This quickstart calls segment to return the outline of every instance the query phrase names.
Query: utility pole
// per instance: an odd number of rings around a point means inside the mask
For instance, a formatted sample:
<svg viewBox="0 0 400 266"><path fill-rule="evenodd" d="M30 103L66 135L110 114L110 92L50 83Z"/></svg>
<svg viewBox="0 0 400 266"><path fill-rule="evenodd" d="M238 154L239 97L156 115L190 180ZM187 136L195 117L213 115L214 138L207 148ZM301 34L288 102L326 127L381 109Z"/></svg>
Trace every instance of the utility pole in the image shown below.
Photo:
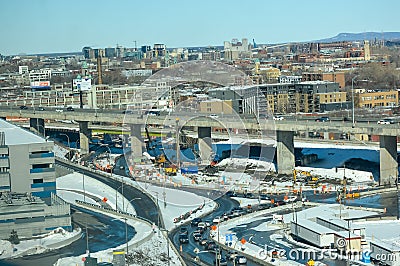
<svg viewBox="0 0 400 266"><path fill-rule="evenodd" d="M180 165L180 146L179 129L179 118L176 118L176 163L179 171Z"/></svg>

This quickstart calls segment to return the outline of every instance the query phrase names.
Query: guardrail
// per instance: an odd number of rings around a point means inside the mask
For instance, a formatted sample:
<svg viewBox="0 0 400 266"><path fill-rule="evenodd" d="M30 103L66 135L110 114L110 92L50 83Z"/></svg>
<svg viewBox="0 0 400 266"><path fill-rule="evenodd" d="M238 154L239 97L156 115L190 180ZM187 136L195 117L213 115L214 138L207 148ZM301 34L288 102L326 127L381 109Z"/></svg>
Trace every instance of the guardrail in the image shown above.
<svg viewBox="0 0 400 266"><path fill-rule="evenodd" d="M80 201L75 201L79 204L88 206L89 205L96 209L100 209L106 212L125 217L126 218L135 219L139 221L147 223L150 226L152 226L152 222L145 218L139 216L124 212L114 210L110 208L106 208L96 205ZM80 169L88 171L102 176L111 178L111 175L98 170L94 170L88 167L83 166L78 164L75 164L63 158L56 158L56 160ZM149 196L149 197L154 203L157 207L160 216L160 220L164 223L162 217L159 207L156 202L153 196L146 191L139 185L135 185L134 187L139 190L143 193ZM167 240L177 256L182 265L187 266L183 259L181 255L175 247L171 240L167 236ZM144 240L139 242L134 245L128 246L135 248L139 246L145 242L149 240L149 237ZM111 179L117 180L117 177L121 176L113 174ZM148 236L152 237L152 233ZM133 184L128 184L131 185Z"/></svg>
<svg viewBox="0 0 400 266"><path fill-rule="evenodd" d="M79 206L88 208L93 210L99 210L103 212L119 216L123 218L131 219L140 222L147 224L150 228L152 227L152 223L146 219L137 216L129 213L113 210L115 209L108 208L104 208L104 207L89 203L78 200L75 201ZM136 248L142 244L150 240L154 234L152 230L151 230L149 234L143 238L134 243L129 245L128 248Z"/></svg>

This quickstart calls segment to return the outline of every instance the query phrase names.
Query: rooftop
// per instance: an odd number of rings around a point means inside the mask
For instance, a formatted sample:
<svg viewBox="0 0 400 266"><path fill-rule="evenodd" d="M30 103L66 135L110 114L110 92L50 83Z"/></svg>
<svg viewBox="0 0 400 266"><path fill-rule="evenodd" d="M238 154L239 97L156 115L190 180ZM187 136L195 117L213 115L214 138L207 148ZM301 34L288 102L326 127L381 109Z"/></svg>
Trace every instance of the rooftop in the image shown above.
<svg viewBox="0 0 400 266"><path fill-rule="evenodd" d="M5 134L5 144L9 146L10 145L30 144L35 143L45 143L46 141L45 139L30 132L19 127L9 123L2 119L0 119L0 132L4 132Z"/></svg>

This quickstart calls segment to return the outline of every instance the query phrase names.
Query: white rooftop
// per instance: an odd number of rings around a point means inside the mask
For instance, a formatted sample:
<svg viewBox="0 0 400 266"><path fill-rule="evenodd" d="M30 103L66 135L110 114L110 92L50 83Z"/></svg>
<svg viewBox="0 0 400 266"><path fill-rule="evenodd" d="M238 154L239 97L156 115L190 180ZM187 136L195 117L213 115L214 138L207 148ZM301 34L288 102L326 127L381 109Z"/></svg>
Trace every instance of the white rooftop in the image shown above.
<svg viewBox="0 0 400 266"><path fill-rule="evenodd" d="M46 142L45 139L30 132L19 127L9 123L2 119L0 119L0 132L4 132L5 134L5 144L9 146L12 145L28 144L37 143L42 143Z"/></svg>
<svg viewBox="0 0 400 266"><path fill-rule="evenodd" d="M313 221L306 219L298 219L297 221L297 225L307 228L309 230L322 235L323 234L332 234L336 233L335 231L324 226L320 225ZM296 224L296 221L290 221L294 224Z"/></svg>

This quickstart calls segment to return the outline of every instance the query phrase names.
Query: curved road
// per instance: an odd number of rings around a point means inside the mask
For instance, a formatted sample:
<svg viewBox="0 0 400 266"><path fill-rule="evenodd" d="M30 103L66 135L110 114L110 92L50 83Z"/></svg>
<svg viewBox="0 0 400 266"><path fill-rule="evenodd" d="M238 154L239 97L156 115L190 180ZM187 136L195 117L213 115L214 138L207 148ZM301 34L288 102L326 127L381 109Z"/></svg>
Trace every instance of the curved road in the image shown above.
<svg viewBox="0 0 400 266"><path fill-rule="evenodd" d="M191 227L189 223L188 225L183 225L188 228L189 236L189 243L182 244L183 256L187 265L199 265L194 262L188 258L193 258L197 255L194 251L195 247L202 251L206 249L197 242L193 240L193 233L196 229L195 227ZM210 214L202 218L202 220L213 220L216 216L220 216L231 211L235 207L239 206L238 202L225 195L223 195L214 201L216 201L218 205L218 208ZM214 265L215 253L208 252L198 254L200 259L203 264ZM179 238L179 232L181 226L176 229L177 230L172 231L170 237L173 243L179 251L180 247ZM193 192L202 196L208 197L212 194L220 193L222 192L216 191L206 191L193 189L189 188L184 189L190 192ZM258 265L248 259L247 266ZM221 251L222 257L225 257L226 251ZM203 235L204 237L208 235L209 231L208 229Z"/></svg>
<svg viewBox="0 0 400 266"><path fill-rule="evenodd" d="M155 202L151 199L149 195L134 187L126 185L124 185L124 197L128 200L132 200L131 204L132 204L136 211L137 216L144 219L149 221L152 223L157 224L158 220L158 209ZM121 187L122 183L108 177L98 174L92 172L87 170L84 170L72 164L57 160L56 162L57 164L71 169L77 172L83 173L85 175L93 178L109 186L115 190L118 189L119 192L121 192ZM140 201L133 200L136 198L140 198Z"/></svg>

